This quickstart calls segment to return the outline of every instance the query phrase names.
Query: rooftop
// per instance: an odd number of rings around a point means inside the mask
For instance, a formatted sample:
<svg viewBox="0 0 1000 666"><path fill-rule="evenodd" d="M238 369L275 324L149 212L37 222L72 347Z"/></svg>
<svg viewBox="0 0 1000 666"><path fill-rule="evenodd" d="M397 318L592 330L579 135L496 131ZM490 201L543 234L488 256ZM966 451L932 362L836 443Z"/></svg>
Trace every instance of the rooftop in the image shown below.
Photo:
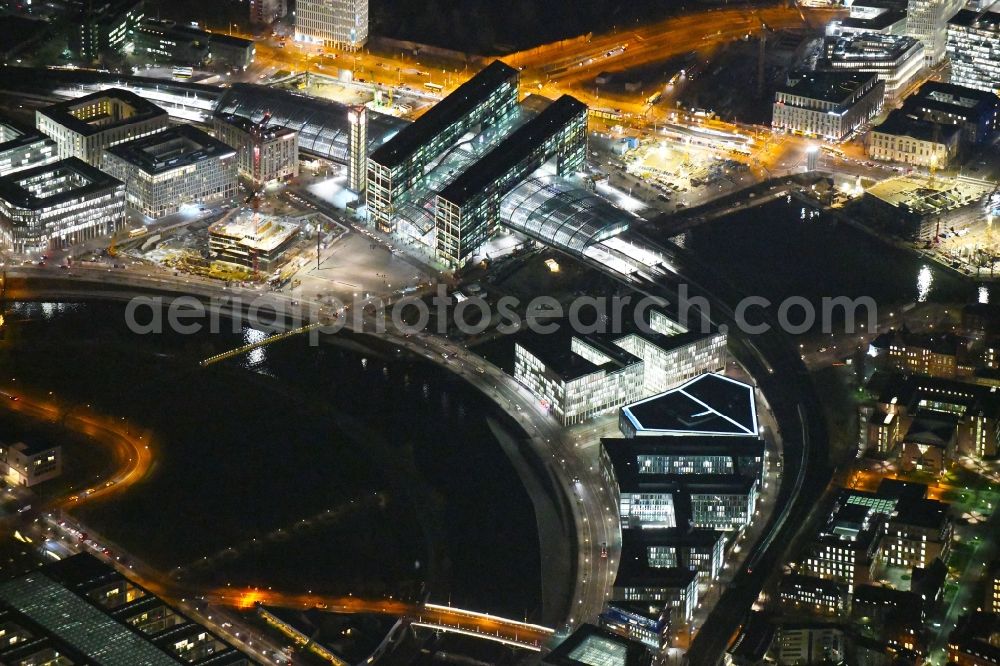
<svg viewBox="0 0 1000 666"><path fill-rule="evenodd" d="M884 60L893 61L912 50L922 49L920 42L911 37L871 32L846 35L838 37L828 38L825 47L826 58L842 62L857 61L861 65L870 63L874 60Z"/></svg>
<svg viewBox="0 0 1000 666"><path fill-rule="evenodd" d="M127 162L136 166L149 175L159 174L189 166L208 159L214 159L236 155L235 149L191 125L178 125L157 133L119 144L107 149L108 153L112 154Z"/></svg>
<svg viewBox="0 0 1000 666"><path fill-rule="evenodd" d="M453 92L432 107L415 121L404 127L397 134L371 154L371 159L388 168L396 166L408 160L426 143L452 125L488 98L492 93L506 82L518 76L518 71L500 61L496 60L460 86Z"/></svg>
<svg viewBox="0 0 1000 666"><path fill-rule="evenodd" d="M948 447L957 435L959 416L938 412L929 412L919 411L913 419L902 441L906 443L911 443L942 448Z"/></svg>
<svg viewBox="0 0 1000 666"><path fill-rule="evenodd" d="M667 568L650 566L648 556L643 552L634 552L627 555L623 552L620 559L614 586L618 587L631 586L645 586L660 587L670 589L685 589L697 580L698 572L692 568L678 567L671 567Z"/></svg>
<svg viewBox="0 0 1000 666"><path fill-rule="evenodd" d="M75 157L71 157L57 162L15 172L0 178L0 199L20 208L31 210L57 205L69 200L123 185L120 181Z"/></svg>
<svg viewBox="0 0 1000 666"><path fill-rule="evenodd" d="M166 111L132 92L117 87L108 89L52 105L37 112L81 135L93 135L115 127L148 120L153 118L162 117L165 121L168 115ZM104 114L81 117L80 110L91 105L106 100L109 104L109 110Z"/></svg>
<svg viewBox="0 0 1000 666"><path fill-rule="evenodd" d="M217 113L214 114L214 118L233 126L247 133L256 134L266 141L287 136L296 134L296 130L276 124L267 123L262 130L260 121L256 123L245 117L230 113Z"/></svg>
<svg viewBox="0 0 1000 666"><path fill-rule="evenodd" d="M882 404L898 404L906 406L907 410L914 413L921 408L929 410L935 405L947 405L949 412L954 412L954 407L964 408L963 416L978 415L988 415L995 418L1000 416L1000 392L996 387L965 383L954 380L916 375L905 375L897 373L876 373L869 382L869 389L878 395L878 402Z"/></svg>
<svg viewBox="0 0 1000 666"><path fill-rule="evenodd" d="M717 374L707 373L691 380L676 388L621 408L623 416L630 421L637 431L647 431L667 435L759 436L753 386Z"/></svg>
<svg viewBox="0 0 1000 666"><path fill-rule="evenodd" d="M923 141L938 143L946 143L957 139L961 132L961 128L955 125L936 123L909 116L902 108L891 111L885 121L871 130L877 133L898 136L904 136Z"/></svg>
<svg viewBox="0 0 1000 666"><path fill-rule="evenodd" d="M14 122L5 120L0 120L0 153L22 147L27 146L39 141L45 141L53 143L45 134L34 128L29 128Z"/></svg>
<svg viewBox="0 0 1000 666"><path fill-rule="evenodd" d="M865 73L850 71L835 71L833 72L814 72L798 73L790 76L785 86L779 87L780 92L841 105L848 103L858 90L869 84L876 75L871 73Z"/></svg>
<svg viewBox="0 0 1000 666"><path fill-rule="evenodd" d="M564 381L572 381L601 371L614 372L630 365L642 362L639 358L597 335L573 335L568 326L560 326L559 331L551 334L545 334L527 331L518 334L514 342L537 358L550 370L555 373ZM602 356L607 360L600 365L578 354L573 348L574 342L578 344L583 343L598 355Z"/></svg>
<svg viewBox="0 0 1000 666"><path fill-rule="evenodd" d="M849 17L842 20L841 25L845 28L853 30L880 31L889 27L906 19L906 14L905 10L899 9L891 9L870 18L858 17Z"/></svg>
<svg viewBox="0 0 1000 666"><path fill-rule="evenodd" d="M711 456L762 457L765 449L764 442L760 437L748 435L740 436L723 436L693 434L689 436L679 435L671 435L628 438L604 438L601 443L611 457L622 455L634 456L647 455L684 456L692 455Z"/></svg>
<svg viewBox="0 0 1000 666"><path fill-rule="evenodd" d="M957 354L960 347L967 346L969 341L965 338L948 332L944 333L914 333L903 327L902 329L891 329L877 336L870 344L877 349L888 350L890 346L896 345L926 349L934 353L952 355ZM891 112L895 114L899 110Z"/></svg>
<svg viewBox="0 0 1000 666"><path fill-rule="evenodd" d="M866 189L866 195L876 198L892 206L914 214L923 215L932 215L960 208L980 201L993 188L973 182L939 178L935 179L917 174L911 174L883 180Z"/></svg>
<svg viewBox="0 0 1000 666"><path fill-rule="evenodd" d="M93 663L105 666L173 666L181 664L221 666L246 663L246 658L230 646L166 605L148 592L89 554L81 554L44 566L39 570L0 584L0 606L29 621L46 638L51 638L55 643L68 645L74 653L85 656L85 660L73 663ZM171 627L166 630L154 623L133 623L126 619L146 610L168 609L175 617ZM178 644L188 644L191 649L182 652Z"/></svg>
<svg viewBox="0 0 1000 666"><path fill-rule="evenodd" d="M263 216L255 225L253 213L229 216L209 226L210 235L221 236L236 240L243 247L256 252L270 253L280 247L299 232L299 225L269 216Z"/></svg>
<svg viewBox="0 0 1000 666"><path fill-rule="evenodd" d="M949 25L972 28L980 30L1000 33L1000 12L996 11L981 11L979 12L967 9L961 9L954 17L949 20Z"/></svg>
<svg viewBox="0 0 1000 666"><path fill-rule="evenodd" d="M513 167L528 158L539 146L564 129L571 120L581 115L586 117L587 106L570 95L562 95L542 112L508 136L498 145L460 175L437 195L449 202L459 206L484 193L485 189Z"/></svg>
<svg viewBox="0 0 1000 666"><path fill-rule="evenodd" d="M542 659L542 663L558 666L639 666L649 663L646 648L639 643L619 636L606 630L590 624L583 624L563 642Z"/></svg>
<svg viewBox="0 0 1000 666"><path fill-rule="evenodd" d="M919 500L903 502L897 505L897 511L890 519L890 524L897 524L930 529L943 528L949 519L948 516L950 505L936 500L923 499Z"/></svg>

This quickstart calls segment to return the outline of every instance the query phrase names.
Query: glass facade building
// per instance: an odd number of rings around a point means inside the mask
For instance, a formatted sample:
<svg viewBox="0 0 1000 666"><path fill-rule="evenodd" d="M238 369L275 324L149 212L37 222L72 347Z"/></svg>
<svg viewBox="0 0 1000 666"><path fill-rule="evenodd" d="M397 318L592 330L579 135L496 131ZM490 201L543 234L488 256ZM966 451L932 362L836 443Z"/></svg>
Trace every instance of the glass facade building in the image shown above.
<svg viewBox="0 0 1000 666"><path fill-rule="evenodd" d="M73 244L115 232L124 226L125 187L122 182L76 158L69 158L57 162L16 172L0 178L0 238L2 245L19 253Z"/></svg>
<svg viewBox="0 0 1000 666"><path fill-rule="evenodd" d="M304 41L347 50L358 50L367 42L369 34L369 17L368 0L298 0L295 9L295 41Z"/></svg>
<svg viewBox="0 0 1000 666"><path fill-rule="evenodd" d="M176 213L185 203L198 205L231 199L237 195L237 150L190 125L180 125L157 134L114 146L106 151L102 168L126 184L126 200L129 207L153 219Z"/></svg>
<svg viewBox="0 0 1000 666"><path fill-rule="evenodd" d="M36 129L30 129L11 122L0 120L0 176L4 176L17 171L37 166L49 164L59 159L55 142Z"/></svg>
<svg viewBox="0 0 1000 666"><path fill-rule="evenodd" d="M908 0L906 26L908 35L922 42L924 49L924 62L926 66L931 67L935 66L943 60L946 54L948 23L951 18L962 9L965 4L964 0Z"/></svg>
<svg viewBox="0 0 1000 666"><path fill-rule="evenodd" d="M526 124L519 128L437 194L435 208L436 254L441 261L454 268L461 267L496 230L500 221L500 199L534 171L554 157L558 175L573 173L581 167L586 156L587 106L570 96L563 95Z"/></svg>
<svg viewBox="0 0 1000 666"><path fill-rule="evenodd" d="M1000 94L1000 10L975 12L968 9L962 9L947 23L947 51L951 61L951 83L979 90Z"/></svg>
<svg viewBox="0 0 1000 666"><path fill-rule="evenodd" d="M370 222L386 233L396 231L395 211L403 196L424 179L426 169L430 164L470 130L499 123L517 111L519 72L500 61L494 61L442 100L371 153L368 162L366 197Z"/></svg>

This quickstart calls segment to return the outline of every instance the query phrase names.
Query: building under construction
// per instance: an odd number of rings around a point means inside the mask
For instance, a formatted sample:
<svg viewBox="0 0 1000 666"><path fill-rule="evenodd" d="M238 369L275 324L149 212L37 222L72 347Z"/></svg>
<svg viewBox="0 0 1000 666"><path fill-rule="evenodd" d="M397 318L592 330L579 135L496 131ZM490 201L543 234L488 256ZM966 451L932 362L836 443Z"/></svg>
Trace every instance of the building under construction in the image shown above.
<svg viewBox="0 0 1000 666"><path fill-rule="evenodd" d="M262 215L255 211L241 210L227 216L209 227L209 248L214 260L235 264L259 272L272 272L284 261L284 256L294 243L299 233L299 225L277 217Z"/></svg>

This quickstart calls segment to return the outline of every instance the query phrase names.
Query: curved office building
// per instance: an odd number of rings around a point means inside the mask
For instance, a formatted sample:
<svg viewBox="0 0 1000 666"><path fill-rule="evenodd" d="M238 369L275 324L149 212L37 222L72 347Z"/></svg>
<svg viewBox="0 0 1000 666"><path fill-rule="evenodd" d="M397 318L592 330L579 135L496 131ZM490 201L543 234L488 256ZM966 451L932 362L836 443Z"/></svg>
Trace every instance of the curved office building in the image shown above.
<svg viewBox="0 0 1000 666"><path fill-rule="evenodd" d="M216 108L219 113L240 115L258 123L268 111L271 115L271 120L274 124L290 128L299 132L299 148L306 153L344 163L349 161L349 143L348 106L340 103L253 84L235 83L224 93ZM368 149L369 153L407 124L407 121L368 110Z"/></svg>
<svg viewBox="0 0 1000 666"><path fill-rule="evenodd" d="M581 254L587 247L625 231L635 218L632 214L615 206L595 193L577 186L565 179L554 175L543 175L528 178L505 196L501 201L500 221L504 226L544 243Z"/></svg>

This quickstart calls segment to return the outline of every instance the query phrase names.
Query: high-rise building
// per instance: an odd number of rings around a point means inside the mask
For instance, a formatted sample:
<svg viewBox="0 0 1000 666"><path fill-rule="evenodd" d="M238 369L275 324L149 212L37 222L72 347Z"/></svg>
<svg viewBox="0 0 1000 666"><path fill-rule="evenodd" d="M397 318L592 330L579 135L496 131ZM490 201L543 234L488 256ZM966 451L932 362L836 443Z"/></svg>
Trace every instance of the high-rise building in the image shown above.
<svg viewBox="0 0 1000 666"><path fill-rule="evenodd" d="M368 40L368 0L298 0L295 12L295 39L348 50L359 50Z"/></svg>
<svg viewBox="0 0 1000 666"><path fill-rule="evenodd" d="M486 127L502 121L517 110L519 72L500 61L494 61L418 118L372 152L368 160L366 199L370 221L384 232L396 231L395 212L404 196L425 177L426 167L466 132L476 127Z"/></svg>
<svg viewBox="0 0 1000 666"><path fill-rule="evenodd" d="M498 224L500 198L531 173L551 159L555 160L558 175L571 174L581 167L586 156L588 106L568 95L563 95L537 116L511 134L437 194L435 207L436 249L437 258L455 269L465 264L494 232Z"/></svg>
<svg viewBox="0 0 1000 666"><path fill-rule="evenodd" d="M965 5L964 0L909 0L907 6L907 34L923 43L924 47L924 62L926 66L935 66L946 56L946 50L948 22Z"/></svg>
<svg viewBox="0 0 1000 666"><path fill-rule="evenodd" d="M966 9L959 12L947 23L947 51L951 61L951 82L962 86L1000 94L1000 11L986 11L976 12Z"/></svg>
<svg viewBox="0 0 1000 666"><path fill-rule="evenodd" d="M367 143L368 115L366 106L358 105L350 108L348 112L349 130L350 134L349 139L350 160L348 166L348 188L360 194L365 190L367 179Z"/></svg>
<svg viewBox="0 0 1000 666"><path fill-rule="evenodd" d="M285 16L287 12L287 5L286 0L250 0L250 20L252 24L259 25L268 25Z"/></svg>

